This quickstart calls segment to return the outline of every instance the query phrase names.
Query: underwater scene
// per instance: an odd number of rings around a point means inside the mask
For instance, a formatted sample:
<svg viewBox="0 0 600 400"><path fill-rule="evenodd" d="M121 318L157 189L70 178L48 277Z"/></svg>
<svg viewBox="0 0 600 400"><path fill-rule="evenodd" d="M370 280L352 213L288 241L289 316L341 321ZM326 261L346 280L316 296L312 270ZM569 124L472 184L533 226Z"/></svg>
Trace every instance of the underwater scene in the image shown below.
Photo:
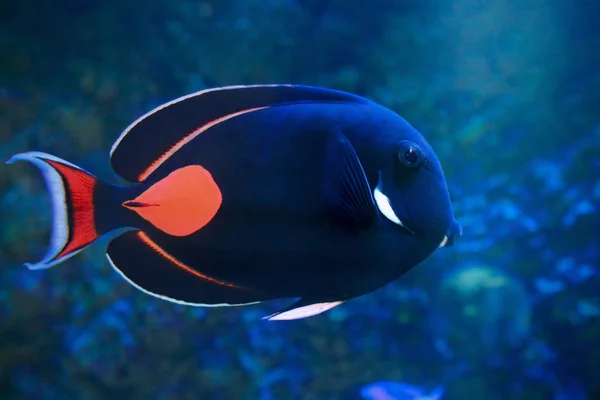
<svg viewBox="0 0 600 400"><path fill-rule="evenodd" d="M592 0L151 0L142 1L2 0L0 4L0 325L0 400L298 400L600 400L600 2Z"/></svg>

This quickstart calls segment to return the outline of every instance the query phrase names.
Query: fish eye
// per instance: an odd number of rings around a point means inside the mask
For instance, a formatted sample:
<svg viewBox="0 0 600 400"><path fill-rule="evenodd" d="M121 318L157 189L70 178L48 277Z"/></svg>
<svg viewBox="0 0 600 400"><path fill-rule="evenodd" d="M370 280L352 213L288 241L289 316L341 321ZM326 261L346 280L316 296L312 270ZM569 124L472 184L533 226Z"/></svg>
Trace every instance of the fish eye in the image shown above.
<svg viewBox="0 0 600 400"><path fill-rule="evenodd" d="M404 166L408 168L414 169L418 169L422 165L425 160L424 154L420 148L416 143L408 141L400 142L400 147L397 155L400 163Z"/></svg>

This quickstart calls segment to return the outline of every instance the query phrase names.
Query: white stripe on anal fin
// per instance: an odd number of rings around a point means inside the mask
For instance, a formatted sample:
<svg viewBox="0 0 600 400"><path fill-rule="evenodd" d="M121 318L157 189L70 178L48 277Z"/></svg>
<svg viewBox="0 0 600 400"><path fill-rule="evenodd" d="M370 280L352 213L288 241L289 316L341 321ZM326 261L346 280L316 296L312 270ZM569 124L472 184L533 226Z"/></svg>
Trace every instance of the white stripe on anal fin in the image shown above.
<svg viewBox="0 0 600 400"><path fill-rule="evenodd" d="M17 161L26 161L31 163L38 167L42 173L45 182L51 199L52 209L52 227L49 247L46 253L40 261L36 263L25 263L25 266L32 270L46 269L77 254L81 249L58 259L54 258L59 254L66 244L69 234L65 187L63 180L58 172L43 160L51 160L81 170L81 169L73 164L61 159L45 153L39 152L27 152L14 155L6 163L11 164Z"/></svg>
<svg viewBox="0 0 600 400"><path fill-rule="evenodd" d="M273 321L276 320L291 320L300 319L312 316L317 315L333 308L341 304L343 301L338 301L334 302L329 302L317 303L309 305L296 308L279 314L279 313L272 314L269 316L262 318L264 319Z"/></svg>
<svg viewBox="0 0 600 400"><path fill-rule="evenodd" d="M180 300L174 299L170 297L154 293L140 286L126 276L115 264L112 260L108 253L106 257L109 263L112 267L124 280L137 289L144 293L153 297L158 298L162 300L181 305L197 307L224 307L243 306L257 304L261 303L261 301L251 302L247 303L233 304L222 303L218 304L214 304L192 303Z"/></svg>

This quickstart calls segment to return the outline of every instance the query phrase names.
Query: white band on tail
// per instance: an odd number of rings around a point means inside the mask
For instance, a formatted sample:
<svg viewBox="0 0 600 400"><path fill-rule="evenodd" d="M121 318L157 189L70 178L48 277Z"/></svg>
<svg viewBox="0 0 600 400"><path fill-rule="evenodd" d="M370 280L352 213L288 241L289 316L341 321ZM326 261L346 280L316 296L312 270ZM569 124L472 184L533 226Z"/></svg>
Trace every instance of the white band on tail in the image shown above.
<svg viewBox="0 0 600 400"><path fill-rule="evenodd" d="M81 170L81 168L61 159L45 153L39 152L27 152L14 155L6 163L11 164L17 161L26 161L31 163L38 167L41 171L50 195L52 206L52 228L49 248L43 258L38 263L25 263L25 266L32 270L49 268L58 263L78 253L81 249L71 253L61 258L55 259L65 246L69 236L69 228L67 216L66 195L64 182L59 173L50 165L45 160L55 161Z"/></svg>

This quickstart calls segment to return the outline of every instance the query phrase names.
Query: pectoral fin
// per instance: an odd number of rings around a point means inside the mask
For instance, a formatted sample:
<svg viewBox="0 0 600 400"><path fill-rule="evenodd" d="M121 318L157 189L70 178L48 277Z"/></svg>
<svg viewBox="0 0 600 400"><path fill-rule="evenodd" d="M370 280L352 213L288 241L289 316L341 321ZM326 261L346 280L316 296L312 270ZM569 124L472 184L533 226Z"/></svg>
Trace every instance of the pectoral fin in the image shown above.
<svg viewBox="0 0 600 400"><path fill-rule="evenodd" d="M327 143L325 160L323 189L329 212L333 220L352 228L365 228L371 225L378 217L377 207L373 197L371 188L359 159L352 145L346 137L340 130L336 129L330 133Z"/></svg>

